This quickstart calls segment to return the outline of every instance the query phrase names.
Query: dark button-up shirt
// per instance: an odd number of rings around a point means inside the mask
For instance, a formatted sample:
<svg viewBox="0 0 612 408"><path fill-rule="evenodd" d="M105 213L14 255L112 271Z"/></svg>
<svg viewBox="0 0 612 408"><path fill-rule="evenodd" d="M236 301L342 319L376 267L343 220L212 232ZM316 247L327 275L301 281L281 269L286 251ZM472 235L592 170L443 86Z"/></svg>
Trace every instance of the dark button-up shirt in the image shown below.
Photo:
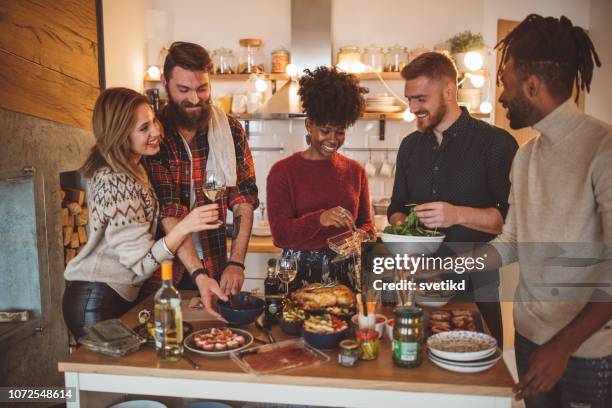
<svg viewBox="0 0 612 408"><path fill-rule="evenodd" d="M208 130L198 131L190 143L191 159L182 139L172 121L162 112L160 119L164 128L164 135L158 155L147 157L146 162L150 178L159 199L162 219L168 217L184 218L190 210L191 181L193 180L196 198L195 207L212 203L204 195L201 189L209 151ZM230 127L235 147L237 176L237 186L227 188L220 206L220 218L225 222L227 210L240 203L251 203L255 208L259 205L253 160L244 130L237 120L228 117ZM222 227L216 230L200 231L199 236L204 255L204 265L210 275L215 276L221 273L227 258L226 229ZM177 282L181 280L184 269L180 263L176 262L174 278Z"/></svg>
<svg viewBox="0 0 612 408"><path fill-rule="evenodd" d="M398 212L408 213L405 204L413 203L418 204L436 201L443 201L454 205L481 208L496 207L505 218L508 208L508 198L510 187L509 175L511 164L518 147L514 138L507 131L471 117L464 107L460 117L443 134L442 142L439 146L433 131L423 133L416 131L404 138L400 146L396 162L396 172L391 203L388 209L388 215ZM471 229L458 225L445 229L437 229L445 234L447 242L486 242L496 237L491 234Z"/></svg>

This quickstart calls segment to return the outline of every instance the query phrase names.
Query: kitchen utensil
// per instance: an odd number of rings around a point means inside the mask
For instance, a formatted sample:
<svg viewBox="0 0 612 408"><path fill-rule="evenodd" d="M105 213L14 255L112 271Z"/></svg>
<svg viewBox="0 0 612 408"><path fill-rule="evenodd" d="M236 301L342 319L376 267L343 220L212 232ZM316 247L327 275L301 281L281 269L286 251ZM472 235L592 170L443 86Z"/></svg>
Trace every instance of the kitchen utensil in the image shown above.
<svg viewBox="0 0 612 408"><path fill-rule="evenodd" d="M256 327L265 333L269 341L269 343L275 343L276 341L272 334L271 333L269 327L269 323L265 322L264 315L262 314L256 319L255 324Z"/></svg>
<svg viewBox="0 0 612 408"><path fill-rule="evenodd" d="M388 156L388 151L386 151L385 154L385 159L380 169L379 174L384 177L391 177L393 172L393 164L389 161Z"/></svg>
<svg viewBox="0 0 612 408"><path fill-rule="evenodd" d="M369 157L368 160L365 165L365 169L366 173L369 177L373 177L376 176L377 170L375 165L372 161L372 153L370 149L369 153Z"/></svg>

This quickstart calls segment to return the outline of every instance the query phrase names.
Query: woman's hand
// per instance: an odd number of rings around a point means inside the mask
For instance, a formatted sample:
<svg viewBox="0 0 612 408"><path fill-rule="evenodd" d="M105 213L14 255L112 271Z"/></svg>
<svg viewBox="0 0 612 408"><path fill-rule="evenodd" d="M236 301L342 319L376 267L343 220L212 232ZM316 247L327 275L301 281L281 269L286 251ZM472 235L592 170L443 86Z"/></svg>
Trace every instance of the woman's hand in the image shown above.
<svg viewBox="0 0 612 408"><path fill-rule="evenodd" d="M320 215L320 224L325 227L329 227L332 226L337 228L341 228L354 229L355 225L351 212L340 206L336 207L325 211Z"/></svg>
<svg viewBox="0 0 612 408"><path fill-rule="evenodd" d="M181 220L177 226L186 233L191 233L205 230L218 229L221 224L219 221L219 204L207 204L193 209L183 220Z"/></svg>

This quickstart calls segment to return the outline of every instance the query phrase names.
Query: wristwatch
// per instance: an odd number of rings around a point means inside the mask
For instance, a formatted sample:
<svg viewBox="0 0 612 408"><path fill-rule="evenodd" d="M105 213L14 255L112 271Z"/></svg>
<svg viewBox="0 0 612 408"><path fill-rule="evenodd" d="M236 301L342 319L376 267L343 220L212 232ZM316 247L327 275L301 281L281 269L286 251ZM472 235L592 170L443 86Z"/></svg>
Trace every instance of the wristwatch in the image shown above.
<svg viewBox="0 0 612 408"><path fill-rule="evenodd" d="M232 265L235 266L240 267L243 271L246 269L244 264L236 261L228 261L225 263L225 267Z"/></svg>
<svg viewBox="0 0 612 408"><path fill-rule="evenodd" d="M189 275L194 283L195 285L197 276L202 275L204 275L208 277L208 275L207 271L203 268L199 268L195 270Z"/></svg>

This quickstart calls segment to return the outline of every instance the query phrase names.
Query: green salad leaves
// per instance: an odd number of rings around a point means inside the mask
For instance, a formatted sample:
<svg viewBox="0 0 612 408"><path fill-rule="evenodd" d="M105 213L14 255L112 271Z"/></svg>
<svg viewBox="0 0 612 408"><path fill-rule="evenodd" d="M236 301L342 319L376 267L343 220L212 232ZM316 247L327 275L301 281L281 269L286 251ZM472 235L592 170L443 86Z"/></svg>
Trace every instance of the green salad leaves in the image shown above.
<svg viewBox="0 0 612 408"><path fill-rule="evenodd" d="M383 231L383 233L398 235L412 236L427 237L433 237L442 235L441 233L423 228L420 226L420 222L414 211L414 207L411 207L407 215L406 221L402 224L398 226L387 226Z"/></svg>

